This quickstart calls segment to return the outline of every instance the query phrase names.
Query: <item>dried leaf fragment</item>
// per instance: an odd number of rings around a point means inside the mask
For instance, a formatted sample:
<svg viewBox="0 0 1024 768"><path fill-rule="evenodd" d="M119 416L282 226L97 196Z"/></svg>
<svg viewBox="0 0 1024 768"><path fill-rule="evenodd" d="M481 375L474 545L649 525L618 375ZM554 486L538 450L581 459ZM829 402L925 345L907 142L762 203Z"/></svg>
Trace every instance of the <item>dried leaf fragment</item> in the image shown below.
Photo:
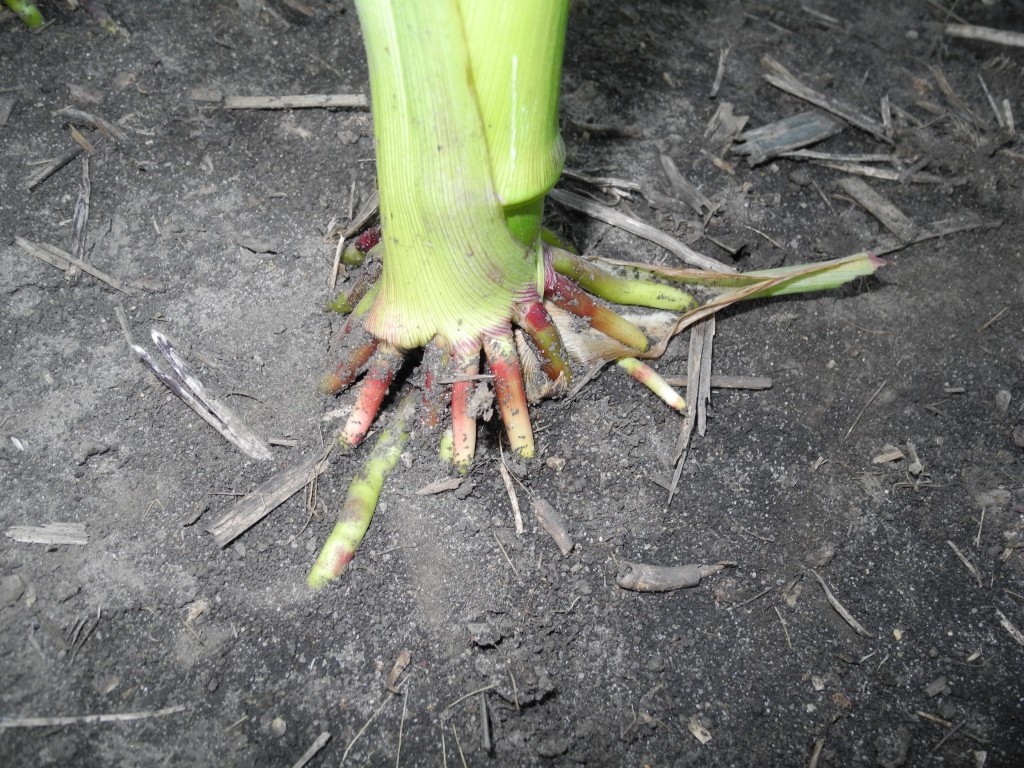
<svg viewBox="0 0 1024 768"><path fill-rule="evenodd" d="M453 477L430 483L416 490L414 495L421 496L434 495L449 491L457 490L461 485L464 478Z"/></svg>
<svg viewBox="0 0 1024 768"><path fill-rule="evenodd" d="M708 743L712 738L710 731L701 723L698 715L693 715L688 719L687 727L690 733L702 744Z"/></svg>
<svg viewBox="0 0 1024 768"><path fill-rule="evenodd" d="M721 562L711 565L688 565L669 567L634 563L622 561L615 581L620 588L633 591L657 592L697 586L703 578L719 572L733 563Z"/></svg>
<svg viewBox="0 0 1024 768"><path fill-rule="evenodd" d="M403 649L398 656L393 666L386 679L386 689L390 692L396 694L400 692L397 687L397 683L399 679L411 662L411 653L408 649Z"/></svg>
<svg viewBox="0 0 1024 768"><path fill-rule="evenodd" d="M824 567L832 560L836 552L836 547L834 543L830 542L824 542L814 550L808 553L805 557L805 561L816 568Z"/></svg>

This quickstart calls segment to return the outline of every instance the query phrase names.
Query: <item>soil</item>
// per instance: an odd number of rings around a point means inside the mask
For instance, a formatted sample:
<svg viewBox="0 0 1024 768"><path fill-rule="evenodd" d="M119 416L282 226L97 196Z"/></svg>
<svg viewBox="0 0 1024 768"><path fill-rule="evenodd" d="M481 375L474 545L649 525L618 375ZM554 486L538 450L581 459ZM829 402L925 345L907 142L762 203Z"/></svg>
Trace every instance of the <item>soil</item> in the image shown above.
<svg viewBox="0 0 1024 768"><path fill-rule="evenodd" d="M666 153L718 209L708 221L635 194L619 206L742 270L834 258L871 247L889 233L837 185L846 170L783 157L756 166L707 145L704 128L723 101L757 128L811 108L765 81L762 57L772 55L807 85L880 122L882 98L891 104L893 145L849 125L815 151L895 156L872 166L931 174L931 181L863 179L920 227L959 215L985 225L895 251L879 274L832 293L751 303L719 317L714 372L772 377L771 390L714 392L705 436L695 436L673 501L664 491L681 418L612 366L568 402L545 402L533 410L541 457L517 485L527 526L517 535L499 466L498 425L482 425L480 455L460 491L418 497L416 489L447 476L431 441L412 439L352 566L336 586L312 594L304 579L362 456L335 453L311 500L299 493L223 550L205 529L261 481L317 452L354 395L320 396L315 381L334 361L339 320L325 312L334 247L324 234L373 192L371 117L366 110L227 111L218 96L368 92L360 34L351 2L189 2L106 3L128 38L107 33L93 16L52 1L40 4L51 25L34 34L7 14L0 23L0 105L9 104L0 163L0 526L84 523L87 545L44 545L0 539L0 761L6 765L293 765L324 731L332 737L309 765L756 765L1024 765L1024 646L1024 562L1020 548L1024 507L1024 151L1019 134L999 125L981 83L1024 124L1024 54L1018 49L943 35L946 21L1024 29L1021 0L957 3L954 15L932 2L574 3L564 74L563 124L569 167L674 196L659 157ZM148 347L152 327L171 336L209 387L261 434L294 442L265 463L247 459L166 390L133 356L114 313L122 306L135 341ZM77 159L29 192L23 181L39 164L75 146L60 110L71 105L122 126L128 141L97 140L88 160L92 188L84 260L130 287L125 294L87 274L72 278L17 247L14 236L69 249L83 163ZM552 204L551 226L586 252L680 265L657 246ZM621 561L667 565L736 562L694 589L638 594L615 586ZM529 510L533 493L563 512L576 548L564 559ZM18 719L141 713L134 721L28 724ZM685 375L685 334L655 366L665 375ZM385 680L404 649L412 658L392 695ZM830 603L815 574L866 632L858 634ZM722 50L728 51L718 96L709 96Z"/></svg>

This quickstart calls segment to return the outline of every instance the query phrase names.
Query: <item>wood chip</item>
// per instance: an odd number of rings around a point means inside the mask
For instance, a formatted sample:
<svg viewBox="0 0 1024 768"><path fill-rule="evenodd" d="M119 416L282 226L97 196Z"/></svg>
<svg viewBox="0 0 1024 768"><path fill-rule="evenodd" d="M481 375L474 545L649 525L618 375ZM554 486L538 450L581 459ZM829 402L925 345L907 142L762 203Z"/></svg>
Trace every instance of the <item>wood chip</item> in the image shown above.
<svg viewBox="0 0 1024 768"><path fill-rule="evenodd" d="M335 444L335 440L331 439L323 450L298 462L294 465L273 475L256 489L235 503L228 512L206 529L213 536L218 546L224 547L314 480L327 469L329 455Z"/></svg>
<svg viewBox="0 0 1024 768"><path fill-rule="evenodd" d="M569 535L564 517L541 497L534 497L531 503L532 509L541 527L554 541L558 547L563 557L567 557L574 548L574 543Z"/></svg>
<svg viewBox="0 0 1024 768"><path fill-rule="evenodd" d="M13 526L4 532L8 538L21 543L37 543L51 545L88 545L88 538L84 523L48 523L40 526Z"/></svg>
<svg viewBox="0 0 1024 768"><path fill-rule="evenodd" d="M733 152L747 157L748 164L753 167L776 157L822 141L841 132L844 126L839 122L818 111L808 111L758 128L747 131L737 137L738 144L733 148Z"/></svg>
<svg viewBox="0 0 1024 768"><path fill-rule="evenodd" d="M696 391L691 389L688 381L686 399L690 404L690 408L695 408L697 415L697 432L702 438L706 432L707 409L711 398L711 377L713 357L713 342L716 332L716 317L712 315L692 329L690 333L696 333L698 328L701 330L703 348L699 355L701 362Z"/></svg>
<svg viewBox="0 0 1024 768"><path fill-rule="evenodd" d="M919 230L916 224L895 206L861 179L851 176L838 180L838 186L864 208L897 237L904 242L911 242L917 237Z"/></svg>
<svg viewBox="0 0 1024 768"><path fill-rule="evenodd" d="M267 96L227 96L224 100L224 107L228 109L243 109L266 110L315 108L366 108L370 105L365 95L359 94L303 94L301 95Z"/></svg>

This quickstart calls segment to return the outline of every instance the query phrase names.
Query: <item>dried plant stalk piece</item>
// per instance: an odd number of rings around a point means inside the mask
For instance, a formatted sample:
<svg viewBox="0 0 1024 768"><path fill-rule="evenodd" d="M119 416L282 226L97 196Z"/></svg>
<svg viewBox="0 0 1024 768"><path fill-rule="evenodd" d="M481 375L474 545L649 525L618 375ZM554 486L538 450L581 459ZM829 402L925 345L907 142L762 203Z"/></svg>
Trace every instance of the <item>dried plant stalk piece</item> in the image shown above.
<svg viewBox="0 0 1024 768"><path fill-rule="evenodd" d="M722 562L709 565L658 566L622 561L615 581L620 588L632 591L655 592L669 591L697 586L703 578L717 573L732 563Z"/></svg>
<svg viewBox="0 0 1024 768"><path fill-rule="evenodd" d="M535 497L532 502L532 509L543 530L555 541L563 557L567 557L574 547L574 543L569 535L566 523L563 516L541 497Z"/></svg>
<svg viewBox="0 0 1024 768"><path fill-rule="evenodd" d="M56 523L46 523L40 526L12 526L4 532L8 538L21 543L38 543L50 545L84 545L89 542L84 523Z"/></svg>

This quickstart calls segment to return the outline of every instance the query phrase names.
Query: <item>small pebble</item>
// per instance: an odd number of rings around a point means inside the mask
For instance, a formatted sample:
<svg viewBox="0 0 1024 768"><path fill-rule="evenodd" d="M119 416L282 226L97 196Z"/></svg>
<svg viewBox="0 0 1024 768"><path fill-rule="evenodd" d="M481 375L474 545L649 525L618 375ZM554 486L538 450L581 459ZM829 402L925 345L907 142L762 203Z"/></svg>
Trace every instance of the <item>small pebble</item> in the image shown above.
<svg viewBox="0 0 1024 768"><path fill-rule="evenodd" d="M979 491L975 493L975 503L981 508L1004 508L1008 507L1012 498L1010 491L1003 489L994 489L987 491Z"/></svg>
<svg viewBox="0 0 1024 768"><path fill-rule="evenodd" d="M805 557L806 562L815 567L824 567L832 560L836 552L836 547L834 543L830 542L824 542L814 550L808 553Z"/></svg>
<svg viewBox="0 0 1024 768"><path fill-rule="evenodd" d="M924 690L925 694L929 697L932 698L946 691L948 687L946 676L940 676L927 685Z"/></svg>
<svg viewBox="0 0 1024 768"><path fill-rule="evenodd" d="M5 607L15 604L21 597L25 590L26 586L21 577L16 574L11 574L0 579L0 607Z"/></svg>
<svg viewBox="0 0 1024 768"><path fill-rule="evenodd" d="M1011 393L1007 390L998 390L995 396L995 407L1000 416L1006 416L1008 412L1011 399Z"/></svg>
<svg viewBox="0 0 1024 768"><path fill-rule="evenodd" d="M269 731L274 737L279 738L285 734L287 727L286 721L280 717L276 717L271 722L269 726Z"/></svg>

